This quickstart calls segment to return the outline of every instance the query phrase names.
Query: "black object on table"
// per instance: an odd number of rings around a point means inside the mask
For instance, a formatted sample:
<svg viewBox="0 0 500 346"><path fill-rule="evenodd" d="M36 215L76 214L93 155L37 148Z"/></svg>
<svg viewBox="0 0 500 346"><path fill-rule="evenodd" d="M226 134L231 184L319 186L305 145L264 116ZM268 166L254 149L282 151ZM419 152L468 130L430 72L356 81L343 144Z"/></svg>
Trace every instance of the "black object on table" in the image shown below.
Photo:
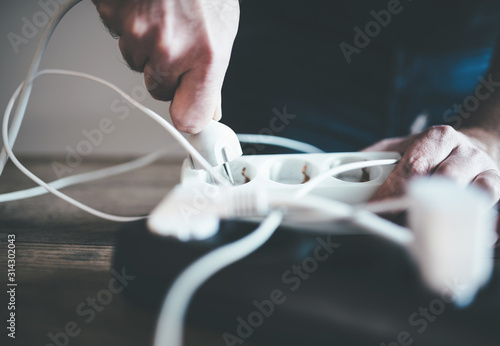
<svg viewBox="0 0 500 346"><path fill-rule="evenodd" d="M500 275L496 259L493 279L478 295L474 303L466 308L456 308L447 298L432 293L425 286L411 257L399 246L372 235L345 235L329 236L294 231L281 227L261 249L218 273L199 289L188 310L187 323L210 328L220 333L220 345L238 345L246 342L256 345L493 345L499 345L500 299ZM235 240L255 229L255 224L239 222L223 222L219 233L209 240L183 243L175 240L154 235L147 230L144 221L126 225L119 233L114 258L114 269L126 268L127 273L137 276L124 291L130 299L158 311L169 286L180 272L200 256L221 245Z"/></svg>

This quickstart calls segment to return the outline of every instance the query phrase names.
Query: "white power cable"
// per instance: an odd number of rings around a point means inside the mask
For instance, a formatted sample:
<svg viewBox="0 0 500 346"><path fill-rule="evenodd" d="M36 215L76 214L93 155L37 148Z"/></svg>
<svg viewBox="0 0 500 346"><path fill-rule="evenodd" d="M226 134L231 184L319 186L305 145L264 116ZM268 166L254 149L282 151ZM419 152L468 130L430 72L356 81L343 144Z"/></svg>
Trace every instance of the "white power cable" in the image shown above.
<svg viewBox="0 0 500 346"><path fill-rule="evenodd" d="M169 123L159 115L136 101L130 96L113 84L100 78L84 73L72 71L53 69L41 70L32 78L33 80L41 75L50 74L69 75L89 79L95 81L111 88L136 107L157 122L165 129L194 157L199 161L200 165L210 173L215 181L223 185L228 185L228 182L217 172L213 168L185 138ZM16 99L21 91L22 85L20 85L14 93L7 106L4 116L2 127L2 132L4 144L4 148L14 164L27 176L36 183L55 195L69 203L91 214L112 221L125 222L136 221L145 217L124 217L107 214L94 209L64 194L43 181L21 164L14 154L10 145L10 140L8 130L8 125L11 112Z"/></svg>
<svg viewBox="0 0 500 346"><path fill-rule="evenodd" d="M58 197L75 206L91 214L111 221L126 222L136 221L145 218L144 216L134 217L126 217L113 215L102 212L88 206L72 198L52 187L35 175L19 162L19 161L13 152L9 142L8 125L11 111L14 103L21 90L21 85L16 91L7 106L2 125L2 136L3 134L4 147L13 164L17 166L19 170L36 183Z"/></svg>
<svg viewBox="0 0 500 346"><path fill-rule="evenodd" d="M69 0L62 4L52 16L41 35L36 48L25 79L22 85L22 90L9 132L10 140L10 146L13 146L18 134L21 124L23 120L27 105L31 92L34 79L42 58L42 56L56 27L64 15L81 0ZM7 151L5 146L0 153L0 175L1 175L8 159Z"/></svg>
<svg viewBox="0 0 500 346"><path fill-rule="evenodd" d="M409 244L414 239L414 235L408 228L400 226L384 219L370 212L354 207L346 203L330 199L322 196L310 195L306 195L301 198L291 198L283 194L277 194L269 197L270 201L270 208L280 207L289 210L298 209L310 209L315 212L319 212L323 214L331 216L332 221L347 220L352 222L375 234L382 236L396 243L404 246ZM311 214L311 222L317 221L317 214ZM308 222L307 216L301 217L301 222Z"/></svg>
<svg viewBox="0 0 500 346"><path fill-rule="evenodd" d="M265 243L279 226L283 217L282 211L272 211L255 231L241 239L212 251L198 259L185 270L181 274L175 281L171 287L164 301L157 324L154 346L181 346L183 337L183 324L190 301L198 289L203 283L220 270L250 254Z"/></svg>
<svg viewBox="0 0 500 346"><path fill-rule="evenodd" d="M395 164L400 160L394 159L385 159L381 160L364 161L345 164L332 168L312 179L294 193L292 198L273 198L273 202L277 205L283 205L307 207L333 216L337 218L346 218L361 226L366 229L400 244L405 245L411 242L414 238L413 234L408 228L399 226L371 213L338 201L333 201L323 197L317 196L307 196L314 188L324 180L328 178L351 170L383 165ZM395 206L395 203L380 205L380 211L386 211Z"/></svg>
<svg viewBox="0 0 500 346"><path fill-rule="evenodd" d="M252 134L237 134L239 141L243 143L248 143L265 144L287 148L306 153L324 153L324 151L310 144L296 140L290 139L288 138L270 135Z"/></svg>
<svg viewBox="0 0 500 346"><path fill-rule="evenodd" d="M295 198L299 199L304 196L310 192L319 184L324 180L336 175L352 170L359 169L376 166L385 165L395 164L400 160L394 159L384 159L382 160L363 161L357 162L349 163L334 167L323 173L313 178L303 185L295 194Z"/></svg>
<svg viewBox="0 0 500 346"><path fill-rule="evenodd" d="M165 150L161 150L146 155L131 161L97 170L89 172L66 177L47 183L52 187L59 190L66 187L105 178L124 173L147 166L157 160L167 152ZM47 194L47 190L40 186L33 188L12 192L0 194L0 203L29 198Z"/></svg>
<svg viewBox="0 0 500 346"><path fill-rule="evenodd" d="M218 184L225 185L229 184L203 157L188 141L188 140L167 121L159 115L150 109L138 102L114 84L110 82L95 76L86 73L74 71L57 69L46 69L38 72L33 78L34 79L42 75L51 74L73 76L91 80L106 86L115 91L127 101L154 120L172 135L177 142L192 156L199 161L200 165L211 175ZM17 89L10 101L14 101L17 96L19 88ZM10 110L5 114L6 118L10 117ZM6 143L4 136L4 147L11 144Z"/></svg>
<svg viewBox="0 0 500 346"><path fill-rule="evenodd" d="M353 212L350 220L366 229L400 244L404 245L408 244L414 239L414 235L408 228L397 225L367 211L351 207ZM351 170L383 165L397 164L400 160L396 159L384 159L382 160L362 161L345 164L332 168L325 172L310 180L294 194L294 200L301 200L319 184L324 180L328 178ZM328 200L323 197L323 202L316 203L310 207L318 210L325 209L330 204ZM394 204L386 204L384 211L388 211L388 207L394 207Z"/></svg>
<svg viewBox="0 0 500 346"><path fill-rule="evenodd" d="M356 210L351 221L355 224L360 226L365 229L394 242L394 243L402 245L403 247L412 244L414 237L414 233L409 228L398 225L370 212L363 210Z"/></svg>
<svg viewBox="0 0 500 346"><path fill-rule="evenodd" d="M402 211L410 206L410 199L407 195L403 195L405 196L385 199L384 200L358 206L358 209L362 209L369 212L378 214L381 213L391 212L398 211Z"/></svg>

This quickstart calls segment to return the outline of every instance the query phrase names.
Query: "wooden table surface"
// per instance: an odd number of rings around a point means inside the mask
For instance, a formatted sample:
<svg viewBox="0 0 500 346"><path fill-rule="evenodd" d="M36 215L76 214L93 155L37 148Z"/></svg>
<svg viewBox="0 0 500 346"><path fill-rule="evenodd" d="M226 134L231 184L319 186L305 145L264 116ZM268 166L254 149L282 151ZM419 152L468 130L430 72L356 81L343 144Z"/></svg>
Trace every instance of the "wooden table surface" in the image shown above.
<svg viewBox="0 0 500 346"><path fill-rule="evenodd" d="M153 336L157 317L155 312L118 294L114 294L107 305L103 305L89 323L78 312L79 305L97 297L99 292L107 288L112 278L111 267L117 233L122 224L103 220L88 214L51 195L0 204L0 262L2 291L6 288L7 274L7 234L16 235L16 339L7 338L5 326L1 328L0 345L58 345L49 338L50 333L61 336L59 345L91 345L95 346L106 345L152 345ZM68 195L99 210L118 215L143 215L148 213L168 192L179 181L180 165L179 161L160 161L147 167L121 175L63 189ZM0 180L0 193L32 187L34 184L9 163ZM187 326L185 345L224 345L220 334L195 326ZM62 159L40 158L22 158L28 168L46 181L57 179L51 164ZM72 174L90 171L123 162L125 158L121 160L96 160L83 162ZM79 327L79 334L66 340L60 335L71 321ZM7 305L8 296L5 292L0 295L0 319L5 321L8 317ZM500 275L499 254L497 251L495 263L496 278ZM245 341L245 346L255 346L253 342Z"/></svg>
<svg viewBox="0 0 500 346"><path fill-rule="evenodd" d="M121 224L100 219L84 212L51 195L46 195L28 199L0 204L0 259L2 292L6 286L7 276L7 234L16 234L16 278L18 284L16 298L16 340L8 338L2 322L0 345L48 345L52 343L48 335L62 332L68 322L75 321L81 331L77 336L70 338L68 345L123 345L151 345L157 316L154 312L127 300L120 294L113 295L111 302L98 312L89 324L77 312L77 307L89 297L94 299L99 291L108 287L111 277L110 271L116 233ZM179 180L180 160L158 162L147 167L117 176L64 189L68 195L99 210L118 215L143 215L148 213ZM0 193L32 187L33 183L9 163L0 180ZM56 177L51 165L60 159L23 158L21 162L46 181L53 181ZM188 327L186 345L220 345L220 335L213 335L208 331ZM83 162L72 174L99 169L125 160L101 160ZM8 319L7 293L1 293L1 320ZM65 345L63 335L60 340Z"/></svg>

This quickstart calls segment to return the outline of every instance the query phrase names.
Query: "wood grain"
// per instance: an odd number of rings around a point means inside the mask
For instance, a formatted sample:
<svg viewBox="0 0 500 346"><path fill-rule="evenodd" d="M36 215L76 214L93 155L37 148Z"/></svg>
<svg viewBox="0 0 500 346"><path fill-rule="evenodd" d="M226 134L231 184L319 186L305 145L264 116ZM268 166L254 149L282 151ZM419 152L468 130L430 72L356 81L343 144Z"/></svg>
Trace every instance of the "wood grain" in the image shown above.
<svg viewBox="0 0 500 346"><path fill-rule="evenodd" d="M88 324L77 312L77 307L89 297L94 297L109 285L111 264L116 234L120 224L99 219L79 210L51 195L0 204L0 259L6 259L6 234L16 234L17 322L17 337L14 344L26 346L51 344L48 333L58 334L69 321L76 321L82 332L70 340L69 346L83 345L105 346L112 345L152 345L156 318L155 313L129 301L119 294L114 295L111 302ZM141 215L149 213L178 181L181 162L164 160L142 169L109 178L63 189L70 196L99 210L120 215ZM0 193L8 192L33 187L34 183L25 177L10 163L0 179ZM28 168L47 181L56 179L50 163L63 158L28 158L21 158ZM189 327L187 341L189 345L200 345L202 339L204 345L220 345L220 336L198 328ZM100 159L82 163L73 174L98 169L123 162L128 158L118 159ZM1 262L2 273L0 283L5 287L5 264ZM6 341L5 328L1 328L0 345ZM6 295L2 294L0 300L2 308L7 302Z"/></svg>

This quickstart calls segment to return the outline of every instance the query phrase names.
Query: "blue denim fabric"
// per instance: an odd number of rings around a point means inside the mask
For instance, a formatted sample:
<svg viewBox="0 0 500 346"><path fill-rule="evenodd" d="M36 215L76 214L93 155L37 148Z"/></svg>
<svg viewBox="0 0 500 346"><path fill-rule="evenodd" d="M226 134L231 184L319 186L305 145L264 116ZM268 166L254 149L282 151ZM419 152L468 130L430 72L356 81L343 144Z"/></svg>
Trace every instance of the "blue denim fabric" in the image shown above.
<svg viewBox="0 0 500 346"><path fill-rule="evenodd" d="M392 93L390 97L389 117L387 125L387 136L400 136L408 132L409 127L416 115L423 113L429 114L429 125L445 124L449 120L445 116L446 111L453 108L454 104L462 104L465 98L474 90L478 83L478 78L484 74L488 68L492 53L492 47L448 52L426 53L413 52L401 49L397 53L397 60L395 64L395 73L392 79L393 84Z"/></svg>
<svg viewBox="0 0 500 346"><path fill-rule="evenodd" d="M373 18L370 12L387 8L387 1L371 0L346 1L308 0L269 1L257 0L244 0L241 6L241 21L223 91L223 121L238 132L273 134L309 142L328 151L355 151L385 137L406 135L413 120L420 112L428 112L431 124L444 124L443 113L456 103L461 104L466 96L474 90L478 77L487 70L500 22L500 1L479 0L475 1L421 0L417 1L401 0L404 10L392 18L391 23L348 63L339 46L342 41L353 44L354 26L362 27ZM282 123L279 114L285 111L295 116Z"/></svg>

